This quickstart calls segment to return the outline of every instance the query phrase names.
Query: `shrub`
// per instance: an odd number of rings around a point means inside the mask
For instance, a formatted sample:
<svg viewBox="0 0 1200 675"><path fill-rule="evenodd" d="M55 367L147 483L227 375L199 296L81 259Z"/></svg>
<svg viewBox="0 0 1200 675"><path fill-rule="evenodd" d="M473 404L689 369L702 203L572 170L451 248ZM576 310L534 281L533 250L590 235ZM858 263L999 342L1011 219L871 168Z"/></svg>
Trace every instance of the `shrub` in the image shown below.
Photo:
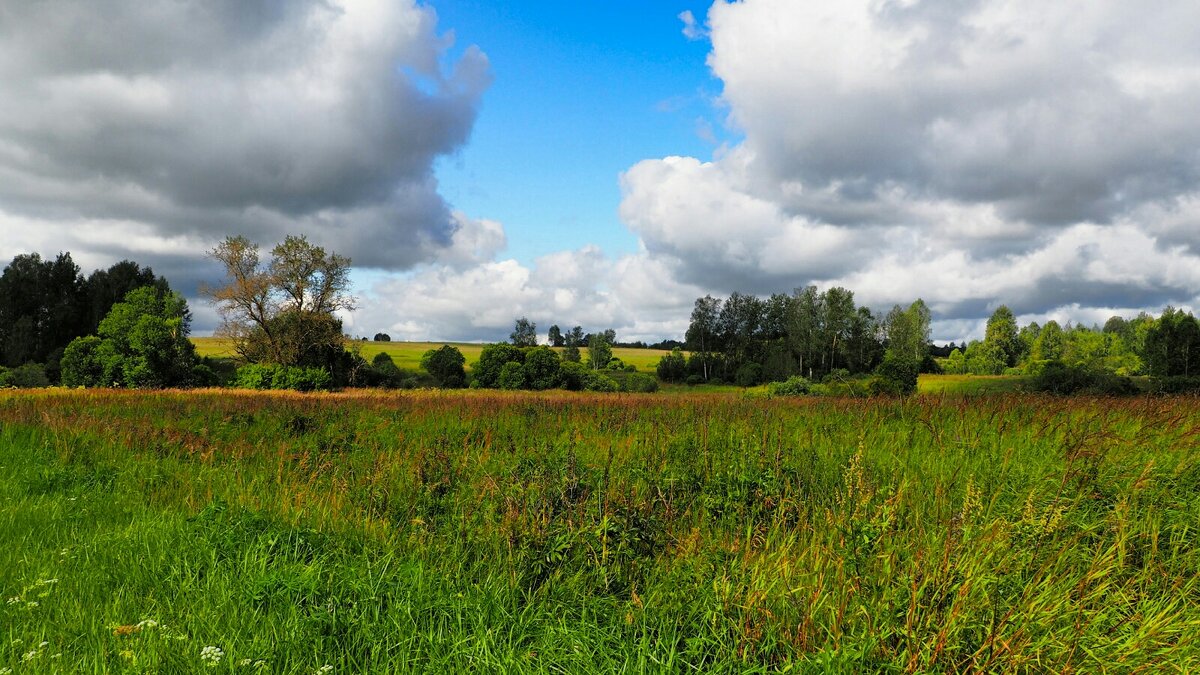
<svg viewBox="0 0 1200 675"><path fill-rule="evenodd" d="M496 343L483 348L480 358L473 369L472 387L493 388L501 387L500 380L501 372L508 363L523 364L525 355L521 349L506 343Z"/></svg>
<svg viewBox="0 0 1200 675"><path fill-rule="evenodd" d="M466 360L461 351L450 345L444 345L439 348L425 352L421 360L421 367L432 376L439 385L446 388L459 388L465 386L466 378L464 367Z"/></svg>
<svg viewBox="0 0 1200 675"><path fill-rule="evenodd" d="M908 395L916 391L919 374L919 366L918 362L888 354L876 370L876 377L870 383L871 394L896 395Z"/></svg>
<svg viewBox="0 0 1200 675"><path fill-rule="evenodd" d="M543 346L531 349L525 354L524 373L526 384L533 390L545 390L560 386L562 379L562 370L560 358L556 352L548 347Z"/></svg>
<svg viewBox="0 0 1200 675"><path fill-rule="evenodd" d="M368 384L388 388L399 388L405 379L405 374L397 367L389 354L381 352L374 356L367 376Z"/></svg>
<svg viewBox="0 0 1200 675"><path fill-rule="evenodd" d="M652 393L658 391L659 385L657 379L653 376L645 373L629 372L625 372L613 377L618 384L619 391L633 393Z"/></svg>
<svg viewBox="0 0 1200 675"><path fill-rule="evenodd" d="M329 389L333 379L327 370L317 367L282 366L271 364L249 364L238 369L233 385L240 388L264 390L268 389L279 390L313 391Z"/></svg>
<svg viewBox="0 0 1200 675"><path fill-rule="evenodd" d="M850 372L844 368L836 368L820 379L823 384L842 381L846 380L850 378Z"/></svg>
<svg viewBox="0 0 1200 675"><path fill-rule="evenodd" d="M686 370L687 366L685 357L683 355L681 350L677 347L669 354L661 358L657 365L656 370L658 377L662 380L668 382L683 382L687 376Z"/></svg>
<svg viewBox="0 0 1200 675"><path fill-rule="evenodd" d="M792 376L785 381L773 383L768 387L771 394L779 396L799 396L811 394L812 383L802 376Z"/></svg>
<svg viewBox="0 0 1200 675"><path fill-rule="evenodd" d="M12 369L0 369L0 387L33 388L42 388L50 386L50 382L42 365L34 363L29 363Z"/></svg>
<svg viewBox="0 0 1200 675"><path fill-rule="evenodd" d="M608 376L592 371L588 371L583 383L583 390L595 392L617 392L619 388L615 380Z"/></svg>
<svg viewBox="0 0 1200 675"><path fill-rule="evenodd" d="M497 378L497 386L501 389L512 390L525 389L527 382L524 368L522 363L514 361L509 361L503 365Z"/></svg>
<svg viewBox="0 0 1200 675"><path fill-rule="evenodd" d="M704 378L698 374L693 374L687 376L685 383L690 386L694 386L702 384L705 382Z"/></svg>
<svg viewBox="0 0 1200 675"><path fill-rule="evenodd" d="M1093 371L1081 366L1070 366L1056 360L1044 363L1029 383L1029 388L1033 391L1062 395L1082 394L1105 395L1128 395L1135 394L1139 391L1131 379L1111 373Z"/></svg>

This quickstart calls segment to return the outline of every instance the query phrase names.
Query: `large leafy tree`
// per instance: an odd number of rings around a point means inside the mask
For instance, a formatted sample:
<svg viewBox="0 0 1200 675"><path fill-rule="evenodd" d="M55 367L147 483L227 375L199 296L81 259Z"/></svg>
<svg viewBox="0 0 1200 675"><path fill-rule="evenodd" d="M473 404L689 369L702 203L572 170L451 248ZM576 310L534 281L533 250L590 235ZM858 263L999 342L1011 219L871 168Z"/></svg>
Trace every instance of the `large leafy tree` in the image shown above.
<svg viewBox="0 0 1200 675"><path fill-rule="evenodd" d="M710 352L720 350L718 322L722 307L722 301L709 295L696 300L685 338L688 349L701 360L703 377L706 381L710 375L709 368Z"/></svg>
<svg viewBox="0 0 1200 675"><path fill-rule="evenodd" d="M98 335L75 339L65 350L62 359L62 382L68 386L123 386L143 388L157 388L190 384L196 360L194 347L188 338L189 318L185 300L178 294L161 294L153 287L142 287L129 292L123 302L115 304L99 325Z"/></svg>
<svg viewBox="0 0 1200 675"><path fill-rule="evenodd" d="M1005 305L1001 305L993 313L986 323L985 342L995 346L1003 356L1006 367L1016 366L1022 350L1016 318L1012 311Z"/></svg>
<svg viewBox="0 0 1200 675"><path fill-rule="evenodd" d="M218 333L233 340L238 353L249 362L267 362L290 366L319 366L335 370L345 354L345 337L336 312L355 309L355 301L350 292L350 259L313 244L304 237L290 236L272 249L270 261L261 261L258 245L241 236L228 238L210 252L210 256L224 266L227 278L225 285L203 289L217 307L223 321Z"/></svg>

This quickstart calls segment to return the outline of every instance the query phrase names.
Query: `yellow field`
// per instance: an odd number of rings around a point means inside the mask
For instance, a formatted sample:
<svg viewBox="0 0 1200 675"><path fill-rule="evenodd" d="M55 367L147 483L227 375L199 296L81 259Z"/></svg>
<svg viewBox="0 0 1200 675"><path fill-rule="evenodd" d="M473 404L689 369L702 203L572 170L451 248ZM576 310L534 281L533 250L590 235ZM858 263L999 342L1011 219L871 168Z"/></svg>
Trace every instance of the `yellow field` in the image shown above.
<svg viewBox="0 0 1200 675"><path fill-rule="evenodd" d="M422 355L427 351L449 344L459 349L467 359L467 370L478 360L484 344L476 343L414 342L361 342L355 341L350 343L351 348L361 348L361 355L369 362L377 353L384 352L390 355L397 366L403 369L414 370L419 369ZM667 350L660 350L625 348L613 348L613 355L625 363L634 365L639 371L653 373L662 356L669 354ZM231 342L223 338L205 337L191 338L200 356L223 357L231 357L235 355ZM582 348L581 353L586 361L587 355L587 348Z"/></svg>

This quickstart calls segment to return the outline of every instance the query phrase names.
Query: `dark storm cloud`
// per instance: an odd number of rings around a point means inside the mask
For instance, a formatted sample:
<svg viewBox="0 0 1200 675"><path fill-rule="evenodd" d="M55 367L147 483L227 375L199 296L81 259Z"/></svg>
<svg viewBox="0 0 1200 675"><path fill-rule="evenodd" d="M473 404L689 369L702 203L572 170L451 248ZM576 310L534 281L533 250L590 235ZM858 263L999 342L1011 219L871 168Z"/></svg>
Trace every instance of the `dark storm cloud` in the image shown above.
<svg viewBox="0 0 1200 675"><path fill-rule="evenodd" d="M0 11L0 201L0 215L35 219L51 229L86 220L88 228L105 228L110 223L139 223L163 238L183 236L213 242L228 234L243 233L268 246L289 233L303 233L353 258L356 265L400 270L433 257L450 242L456 226L431 174L434 161L466 142L490 76L486 57L472 47L446 66L447 39L437 33L433 11L407 2L286 2L275 0L202 2L106 0L95 2L6 3ZM147 257L147 252L125 249L127 257ZM123 242L113 240L107 248L120 253Z"/></svg>

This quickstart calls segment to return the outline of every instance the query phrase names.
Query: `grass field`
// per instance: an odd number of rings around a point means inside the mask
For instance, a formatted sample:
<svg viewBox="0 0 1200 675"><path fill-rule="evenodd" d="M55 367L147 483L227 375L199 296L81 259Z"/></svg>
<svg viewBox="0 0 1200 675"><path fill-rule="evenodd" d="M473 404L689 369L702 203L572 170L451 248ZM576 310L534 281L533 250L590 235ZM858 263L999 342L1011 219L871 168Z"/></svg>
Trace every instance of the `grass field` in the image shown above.
<svg viewBox="0 0 1200 675"><path fill-rule="evenodd" d="M398 367L409 370L419 370L422 355L427 351L449 344L459 349L467 360L467 369L478 360L484 344L475 343L413 342L352 342L351 347L360 347L362 356L369 361L378 353L384 352L390 355ZM619 348L613 348L613 355L627 364L631 364L643 372L654 373L660 358L670 352L662 350ZM235 355L231 342L225 339L210 337L197 337L192 339L200 356L230 357ZM587 348L581 348L583 359L587 359Z"/></svg>
<svg viewBox="0 0 1200 675"><path fill-rule="evenodd" d="M1200 666L1200 402L1195 398L1071 399L1014 396L916 397L906 401L749 399L741 396L531 394L490 392L282 394L44 390L0 393L0 666L5 673L744 672L1195 672Z"/></svg>
<svg viewBox="0 0 1200 675"><path fill-rule="evenodd" d="M1012 393L1020 391L1025 378L1012 376L948 375L938 375L922 374L918 381L918 393L925 394L993 394Z"/></svg>

